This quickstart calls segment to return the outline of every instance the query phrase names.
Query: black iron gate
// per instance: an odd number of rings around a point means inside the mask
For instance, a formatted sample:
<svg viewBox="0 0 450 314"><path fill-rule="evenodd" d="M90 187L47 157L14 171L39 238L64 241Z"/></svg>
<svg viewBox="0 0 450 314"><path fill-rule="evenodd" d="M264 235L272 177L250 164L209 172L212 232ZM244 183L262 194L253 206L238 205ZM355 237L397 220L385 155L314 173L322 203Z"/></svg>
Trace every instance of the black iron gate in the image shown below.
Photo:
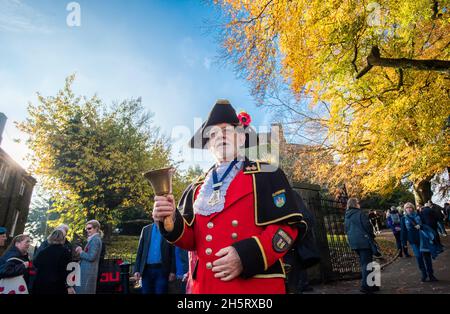
<svg viewBox="0 0 450 314"><path fill-rule="evenodd" d="M332 271L330 279L350 279L360 276L360 271L359 260L355 252L351 250L348 244L344 226L345 210L345 205L333 200L321 199L320 202L320 210L323 216L323 221L329 252Z"/></svg>
<svg viewBox="0 0 450 314"><path fill-rule="evenodd" d="M300 194L306 205L313 215L315 219L315 228L314 232L319 249L321 253L321 264L307 272L311 280L324 282L334 280L354 279L360 277L360 270L359 261L356 253L351 250L347 242L344 225L345 211L345 205L337 201L333 200L325 199L320 196L320 186L302 183L298 183L293 186Z"/></svg>

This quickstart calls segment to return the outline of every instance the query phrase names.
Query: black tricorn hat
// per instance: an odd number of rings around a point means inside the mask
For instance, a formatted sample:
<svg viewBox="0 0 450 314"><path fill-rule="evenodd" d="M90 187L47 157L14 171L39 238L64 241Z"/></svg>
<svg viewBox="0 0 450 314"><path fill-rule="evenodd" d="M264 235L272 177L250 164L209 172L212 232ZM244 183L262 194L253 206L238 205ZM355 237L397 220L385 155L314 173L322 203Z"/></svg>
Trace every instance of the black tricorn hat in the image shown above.
<svg viewBox="0 0 450 314"><path fill-rule="evenodd" d="M242 125L235 110L227 99L219 99L214 106L210 112L207 119L202 125L195 133L189 142L189 146L192 148L204 149L208 141L208 137L204 133L207 127L213 126L218 124L225 123L236 126L241 126L244 131L246 135L246 139L245 146L246 148L258 145L258 137L256 131L251 127Z"/></svg>

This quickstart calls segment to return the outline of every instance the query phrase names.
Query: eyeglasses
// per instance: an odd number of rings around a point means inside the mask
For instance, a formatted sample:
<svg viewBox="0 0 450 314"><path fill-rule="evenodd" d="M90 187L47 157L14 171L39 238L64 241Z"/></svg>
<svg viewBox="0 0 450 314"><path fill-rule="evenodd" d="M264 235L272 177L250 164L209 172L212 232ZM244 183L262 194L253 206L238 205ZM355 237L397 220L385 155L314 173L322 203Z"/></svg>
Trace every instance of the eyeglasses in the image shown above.
<svg viewBox="0 0 450 314"><path fill-rule="evenodd" d="M85 231L86 230L87 231L92 229L92 227L86 227Z"/></svg>

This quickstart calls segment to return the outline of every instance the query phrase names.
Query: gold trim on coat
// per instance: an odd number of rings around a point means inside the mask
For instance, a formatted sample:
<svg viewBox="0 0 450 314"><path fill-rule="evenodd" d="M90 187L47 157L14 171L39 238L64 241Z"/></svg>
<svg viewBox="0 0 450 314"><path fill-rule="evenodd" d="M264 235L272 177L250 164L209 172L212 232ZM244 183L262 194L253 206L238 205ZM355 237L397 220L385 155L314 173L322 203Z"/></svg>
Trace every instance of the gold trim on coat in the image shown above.
<svg viewBox="0 0 450 314"><path fill-rule="evenodd" d="M181 234L176 240L172 241L174 242L168 241L170 244L174 244L181 239L184 234L185 230L185 226L186 220L185 221L184 217L181 216L183 220L183 229Z"/></svg>
<svg viewBox="0 0 450 314"><path fill-rule="evenodd" d="M257 219L258 219L258 207L257 196L256 181L255 174L252 174L253 185L254 203L255 223L258 226L264 226L290 218L290 217L299 216L303 218L303 215L300 213L295 213L281 217L280 218L265 222L266 223L259 223Z"/></svg>

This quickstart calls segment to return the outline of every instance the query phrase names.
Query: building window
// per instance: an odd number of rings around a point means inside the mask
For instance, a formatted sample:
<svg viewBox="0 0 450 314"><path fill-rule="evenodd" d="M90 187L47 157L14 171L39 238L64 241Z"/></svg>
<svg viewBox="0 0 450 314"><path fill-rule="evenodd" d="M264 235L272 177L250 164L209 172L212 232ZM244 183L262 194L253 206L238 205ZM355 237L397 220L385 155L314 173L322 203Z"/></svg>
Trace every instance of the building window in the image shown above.
<svg viewBox="0 0 450 314"><path fill-rule="evenodd" d="M14 222L12 227L11 230L10 236L14 238L15 232L16 227L20 212L18 211L16 211L14 218Z"/></svg>
<svg viewBox="0 0 450 314"><path fill-rule="evenodd" d="M2 163L0 167L0 182L2 185L6 185L7 182L9 177L9 170L6 164L4 163Z"/></svg>
<svg viewBox="0 0 450 314"><path fill-rule="evenodd" d="M19 195L22 196L23 196L25 192L26 186L24 181L22 181L20 187Z"/></svg>

